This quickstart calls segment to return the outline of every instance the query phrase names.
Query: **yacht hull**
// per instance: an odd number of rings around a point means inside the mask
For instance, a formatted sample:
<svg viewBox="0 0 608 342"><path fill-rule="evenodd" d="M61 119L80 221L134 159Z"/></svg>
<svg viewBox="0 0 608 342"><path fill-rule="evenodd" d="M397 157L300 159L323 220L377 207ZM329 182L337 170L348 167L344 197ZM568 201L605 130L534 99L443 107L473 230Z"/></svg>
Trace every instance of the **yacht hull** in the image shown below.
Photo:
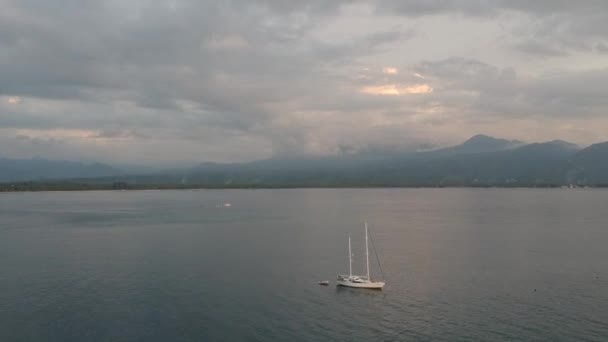
<svg viewBox="0 0 608 342"><path fill-rule="evenodd" d="M380 290L384 287L385 283L383 282L353 282L345 280L338 280L337 283L338 286L350 287L353 288L374 289Z"/></svg>

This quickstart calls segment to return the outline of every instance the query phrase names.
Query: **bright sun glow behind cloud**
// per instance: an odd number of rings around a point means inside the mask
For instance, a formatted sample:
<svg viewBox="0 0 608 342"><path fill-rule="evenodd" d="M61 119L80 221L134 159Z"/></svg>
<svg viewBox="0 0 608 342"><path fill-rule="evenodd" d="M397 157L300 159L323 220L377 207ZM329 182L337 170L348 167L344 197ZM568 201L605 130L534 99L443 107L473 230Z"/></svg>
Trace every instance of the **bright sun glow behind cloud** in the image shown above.
<svg viewBox="0 0 608 342"><path fill-rule="evenodd" d="M15 105L21 103L21 98L18 96L9 96L7 99L8 104Z"/></svg>
<svg viewBox="0 0 608 342"><path fill-rule="evenodd" d="M386 67L382 70L384 74L396 74L398 73L398 69L393 67Z"/></svg>
<svg viewBox="0 0 608 342"><path fill-rule="evenodd" d="M20 129L16 131L16 135L33 139L37 138L46 139L86 139L90 138L96 134L97 132L93 130L79 129L49 129L45 130L35 129Z"/></svg>
<svg viewBox="0 0 608 342"><path fill-rule="evenodd" d="M360 91L363 93L373 95L388 95L395 96L415 94L422 94L431 93L433 90L433 88L426 84L418 84L410 86L404 87L394 84L388 84L390 85L371 86L365 87Z"/></svg>

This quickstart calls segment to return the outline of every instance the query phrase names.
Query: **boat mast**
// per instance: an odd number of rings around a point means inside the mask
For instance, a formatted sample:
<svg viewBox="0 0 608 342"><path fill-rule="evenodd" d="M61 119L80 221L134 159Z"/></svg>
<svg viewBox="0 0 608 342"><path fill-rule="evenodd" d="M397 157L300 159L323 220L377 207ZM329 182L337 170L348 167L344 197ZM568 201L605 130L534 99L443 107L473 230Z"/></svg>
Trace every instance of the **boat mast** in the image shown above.
<svg viewBox="0 0 608 342"><path fill-rule="evenodd" d="M349 256L349 277L352 277L352 257L351 246L351 242L350 233L348 238Z"/></svg>
<svg viewBox="0 0 608 342"><path fill-rule="evenodd" d="M369 261L368 242L368 225L366 221L365 224L365 236L366 254L366 258L367 276L367 280L370 281Z"/></svg>

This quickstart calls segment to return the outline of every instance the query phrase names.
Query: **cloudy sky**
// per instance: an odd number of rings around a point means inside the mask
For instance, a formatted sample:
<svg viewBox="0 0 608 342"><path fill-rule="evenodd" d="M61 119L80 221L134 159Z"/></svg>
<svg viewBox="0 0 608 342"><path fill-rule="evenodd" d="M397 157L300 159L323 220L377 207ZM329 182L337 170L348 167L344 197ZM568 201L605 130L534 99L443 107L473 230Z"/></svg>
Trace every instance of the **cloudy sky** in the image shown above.
<svg viewBox="0 0 608 342"><path fill-rule="evenodd" d="M208 161L241 161L289 154L331 154L375 148L415 148L424 144L443 145L459 142L477 133L528 141L563 139L584 145L608 139L608 1L602 0L395 0L359 1L245 0L222 1L168 0L0 0L0 157L34 157L139 164L178 165Z"/></svg>

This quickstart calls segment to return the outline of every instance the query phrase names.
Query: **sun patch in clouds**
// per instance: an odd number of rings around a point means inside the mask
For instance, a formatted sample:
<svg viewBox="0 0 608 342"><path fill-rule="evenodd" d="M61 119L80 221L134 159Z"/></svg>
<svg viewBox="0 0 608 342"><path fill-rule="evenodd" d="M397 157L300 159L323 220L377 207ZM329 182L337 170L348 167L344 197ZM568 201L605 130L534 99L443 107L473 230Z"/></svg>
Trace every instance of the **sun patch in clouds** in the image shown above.
<svg viewBox="0 0 608 342"><path fill-rule="evenodd" d="M389 85L370 86L362 88L361 91L363 93L372 95L389 96L395 96L415 94L422 94L431 93L433 90L433 88L426 84L418 84L410 86L401 86L394 84L387 84Z"/></svg>
<svg viewBox="0 0 608 342"><path fill-rule="evenodd" d="M8 104L13 105L17 105L21 103L21 98L18 96L9 96L6 101L7 101Z"/></svg>
<svg viewBox="0 0 608 342"><path fill-rule="evenodd" d="M388 74L393 75L398 73L398 69L394 67L384 67L382 70L382 71L384 74Z"/></svg>
<svg viewBox="0 0 608 342"><path fill-rule="evenodd" d="M16 134L22 137L26 137L30 139L55 139L59 140L70 139L87 139L95 132L91 130L83 129L47 129L49 130L41 129L20 129L16 130Z"/></svg>

